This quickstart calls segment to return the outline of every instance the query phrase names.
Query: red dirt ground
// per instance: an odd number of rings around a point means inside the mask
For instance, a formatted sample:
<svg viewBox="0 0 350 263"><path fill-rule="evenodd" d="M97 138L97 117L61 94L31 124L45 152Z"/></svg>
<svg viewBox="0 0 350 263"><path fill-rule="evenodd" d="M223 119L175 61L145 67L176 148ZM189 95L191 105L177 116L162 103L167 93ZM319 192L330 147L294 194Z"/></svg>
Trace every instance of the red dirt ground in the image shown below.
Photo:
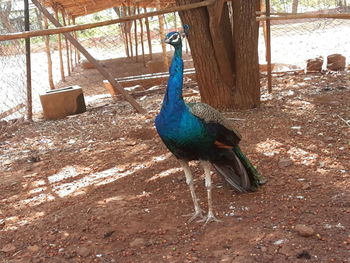
<svg viewBox="0 0 350 263"><path fill-rule="evenodd" d="M214 206L217 217L223 221L211 223L202 229L202 223L188 223L182 215L191 213L193 208L189 191L178 163L168 152L159 139L152 123L161 103L162 95L157 94L137 99L150 112L145 115L136 114L126 102L105 98L91 103L86 113L56 121L38 120L32 123L18 121L0 124L0 184L0 262L224 262L350 262L350 195L349 191L350 183L350 128L344 120L350 120L350 83L347 73L334 74L286 75L274 78L274 96L269 96L263 88L263 100L260 108L246 111L228 112L224 114L243 135L242 148L269 182L255 193L237 194L231 190L214 174ZM202 208L206 210L206 192L201 168L192 163L196 187ZM85 94L105 93L99 80L94 79L95 69L84 75L86 83L96 83L84 89ZM314 229L309 237L302 237L295 229L296 224L303 224ZM197 96L189 100L200 100ZM261 85L266 86L264 77Z"/></svg>

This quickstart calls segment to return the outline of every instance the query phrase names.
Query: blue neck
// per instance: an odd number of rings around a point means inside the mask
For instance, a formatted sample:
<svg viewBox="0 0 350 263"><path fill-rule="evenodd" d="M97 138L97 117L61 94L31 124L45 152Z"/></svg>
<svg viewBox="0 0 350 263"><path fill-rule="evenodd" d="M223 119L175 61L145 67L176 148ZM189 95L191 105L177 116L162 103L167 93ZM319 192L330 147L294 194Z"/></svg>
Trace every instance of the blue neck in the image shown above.
<svg viewBox="0 0 350 263"><path fill-rule="evenodd" d="M173 108L175 106L185 105L182 95L183 79L183 70L182 49L182 45L180 44L176 46L175 45L175 50L171 65L169 71L170 75L168 81L167 90L163 101L163 105L162 108L167 107Z"/></svg>

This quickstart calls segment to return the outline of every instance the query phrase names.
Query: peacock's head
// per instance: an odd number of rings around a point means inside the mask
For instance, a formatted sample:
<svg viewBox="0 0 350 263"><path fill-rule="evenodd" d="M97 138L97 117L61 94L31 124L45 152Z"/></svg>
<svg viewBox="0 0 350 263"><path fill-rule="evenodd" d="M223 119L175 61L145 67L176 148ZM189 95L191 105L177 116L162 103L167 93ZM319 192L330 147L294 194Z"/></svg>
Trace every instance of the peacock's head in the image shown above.
<svg viewBox="0 0 350 263"><path fill-rule="evenodd" d="M178 32L176 31L171 32L167 34L165 40L164 38L164 42L169 44L175 47L179 45L181 45L182 39L188 35L189 27L186 23L183 27L183 31Z"/></svg>
<svg viewBox="0 0 350 263"><path fill-rule="evenodd" d="M164 38L164 42L171 45L175 47L176 46L180 45L182 41L182 38L180 32L178 32L174 31L176 32L171 32L167 34L165 40Z"/></svg>

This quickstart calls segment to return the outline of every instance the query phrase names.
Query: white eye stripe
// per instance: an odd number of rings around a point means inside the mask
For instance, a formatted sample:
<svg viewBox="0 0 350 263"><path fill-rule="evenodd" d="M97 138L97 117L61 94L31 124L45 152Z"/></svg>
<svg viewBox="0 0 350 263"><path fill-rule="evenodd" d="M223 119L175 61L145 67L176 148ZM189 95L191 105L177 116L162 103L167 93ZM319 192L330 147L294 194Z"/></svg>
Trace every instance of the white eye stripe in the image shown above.
<svg viewBox="0 0 350 263"><path fill-rule="evenodd" d="M177 42L179 39L180 35L178 34L173 34L175 35L171 36L170 40L174 42Z"/></svg>

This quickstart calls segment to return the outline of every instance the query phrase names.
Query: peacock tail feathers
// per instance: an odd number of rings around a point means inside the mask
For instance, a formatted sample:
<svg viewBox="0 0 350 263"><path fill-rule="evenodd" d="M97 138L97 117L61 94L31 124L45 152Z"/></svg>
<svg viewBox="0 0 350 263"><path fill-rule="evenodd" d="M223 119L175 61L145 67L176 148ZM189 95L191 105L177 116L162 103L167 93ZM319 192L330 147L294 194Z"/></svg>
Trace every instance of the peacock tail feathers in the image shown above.
<svg viewBox="0 0 350 263"><path fill-rule="evenodd" d="M213 162L213 166L217 171L226 181L229 185L239 192L256 191L259 186L265 183L264 180L254 166L250 161L243 153L238 145L233 147L231 152L227 152L223 159Z"/></svg>

